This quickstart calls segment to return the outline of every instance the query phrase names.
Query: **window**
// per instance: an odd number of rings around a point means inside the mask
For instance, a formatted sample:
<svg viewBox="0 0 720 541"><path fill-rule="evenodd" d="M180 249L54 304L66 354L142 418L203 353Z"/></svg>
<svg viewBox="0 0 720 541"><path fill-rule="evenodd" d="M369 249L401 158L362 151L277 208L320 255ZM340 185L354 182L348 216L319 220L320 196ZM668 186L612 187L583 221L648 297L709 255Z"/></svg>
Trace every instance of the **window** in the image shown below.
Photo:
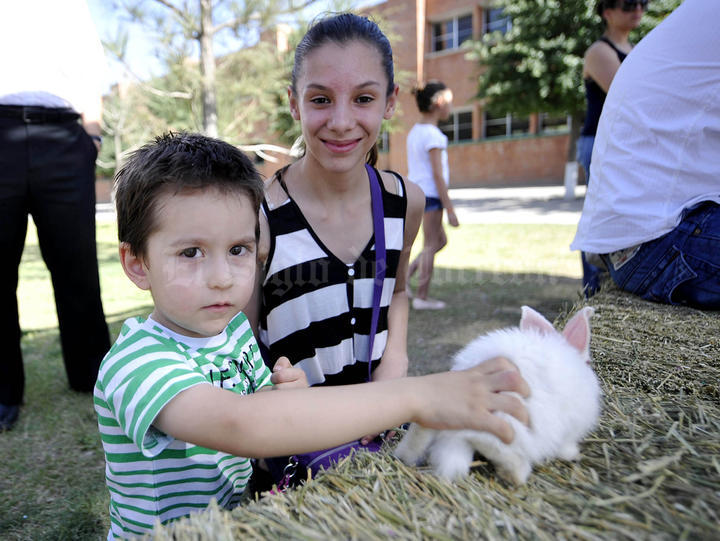
<svg viewBox="0 0 720 541"><path fill-rule="evenodd" d="M435 23L432 24L432 36L431 51L436 52L459 48L463 42L472 37L472 15L470 14Z"/></svg>
<svg viewBox="0 0 720 541"><path fill-rule="evenodd" d="M449 143L454 143L472 140L472 110L461 111L453 111L449 118L439 123L438 128L448 137Z"/></svg>
<svg viewBox="0 0 720 541"><path fill-rule="evenodd" d="M509 113L505 114L494 113L490 110L486 110L484 114L484 138L505 137L521 135L529 133L529 117L516 117Z"/></svg>
<svg viewBox="0 0 720 541"><path fill-rule="evenodd" d="M484 137L487 138L505 136L507 135L507 119L508 115L504 114L500 115L495 114L490 111L486 111L484 114Z"/></svg>
<svg viewBox="0 0 720 541"><path fill-rule="evenodd" d="M509 117L510 131L509 135L521 135L529 133L529 117L516 117L510 114L507 116Z"/></svg>
<svg viewBox="0 0 720 541"><path fill-rule="evenodd" d="M569 131L570 116L555 115L551 115L548 113L540 113L538 116L538 133L565 133Z"/></svg>
<svg viewBox="0 0 720 541"><path fill-rule="evenodd" d="M504 34L511 29L511 21L509 16L505 15L503 9L488 9L490 8L484 10L483 15L484 20L483 23L484 26L483 31L484 34L498 31L502 34Z"/></svg>

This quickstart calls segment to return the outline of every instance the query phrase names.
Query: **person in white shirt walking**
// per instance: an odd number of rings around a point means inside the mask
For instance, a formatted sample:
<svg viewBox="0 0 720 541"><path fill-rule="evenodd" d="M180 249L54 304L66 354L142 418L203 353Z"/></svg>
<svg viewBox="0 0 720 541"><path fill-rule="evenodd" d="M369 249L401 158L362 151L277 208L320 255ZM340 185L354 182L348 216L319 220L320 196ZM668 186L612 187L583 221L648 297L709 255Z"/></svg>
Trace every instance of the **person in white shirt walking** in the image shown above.
<svg viewBox="0 0 720 541"><path fill-rule="evenodd" d="M408 178L423 189L426 199L426 204L422 222L423 234L423 248L421 252L411 264L408 271L408 281L418 271L418 286L412 300L413 309L443 309L447 305L441 300L428 298L429 289L433 273L435 255L447 244L447 237L443 225L443 211L447 212L447 218L450 225L456 228L459 224L448 190L449 178L449 169L447 152L448 138L437 126L438 122L448 117L452 106L452 91L439 81L431 81L414 91L418 108L421 114L421 120L412 127L407 138Z"/></svg>

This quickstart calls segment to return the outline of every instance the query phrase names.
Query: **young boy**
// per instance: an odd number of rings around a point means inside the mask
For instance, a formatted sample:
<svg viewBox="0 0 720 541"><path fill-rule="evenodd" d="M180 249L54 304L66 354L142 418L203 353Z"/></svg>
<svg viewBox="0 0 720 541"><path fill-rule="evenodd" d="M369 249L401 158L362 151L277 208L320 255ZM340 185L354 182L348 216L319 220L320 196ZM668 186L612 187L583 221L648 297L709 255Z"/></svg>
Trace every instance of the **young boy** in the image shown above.
<svg viewBox="0 0 720 541"><path fill-rule="evenodd" d="M503 410L526 422L527 414L519 400L501 391L529 393L525 383L507 359L495 359L472 370L358 385L309 389L303 372L281 359L272 374L264 364L243 310L250 298L255 284L258 211L263 191L262 181L249 160L234 146L199 135L170 133L135 151L116 176L116 197L120 258L125 273L135 285L151 292L155 306L149 317L128 319L100 368L94 399L106 460L106 481L111 494L111 538L148 534L157 520L163 523L205 508L214 497L222 507L231 508L238 502L252 471L248 457L285 455L331 447L411 420L432 428L490 430L507 442L514 437L510 425L490 412ZM275 387L284 393L257 392Z"/></svg>

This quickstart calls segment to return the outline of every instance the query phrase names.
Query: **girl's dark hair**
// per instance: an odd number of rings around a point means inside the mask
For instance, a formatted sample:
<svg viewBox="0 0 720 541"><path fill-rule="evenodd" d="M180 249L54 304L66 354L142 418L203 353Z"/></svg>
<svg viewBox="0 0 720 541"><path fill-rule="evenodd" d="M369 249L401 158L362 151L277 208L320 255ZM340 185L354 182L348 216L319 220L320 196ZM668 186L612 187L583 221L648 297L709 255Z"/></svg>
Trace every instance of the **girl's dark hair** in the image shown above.
<svg viewBox="0 0 720 541"><path fill-rule="evenodd" d="M243 194L249 198L256 218L263 195L263 181L249 158L236 147L225 142L198 134L184 133L167 133L134 151L117 173L115 179L115 196L119 242L126 242L134 255L145 257L148 237L157 229L157 209L160 196L212 189L217 189L224 194ZM260 228L256 226L256 236Z"/></svg>
<svg viewBox="0 0 720 541"><path fill-rule="evenodd" d="M447 87L443 82L436 80L431 80L422 87L414 88L412 92L415 96L419 111L423 113L427 113L431 111L432 107L437 101L437 95L441 92L447 89Z"/></svg>
<svg viewBox="0 0 720 541"><path fill-rule="evenodd" d="M616 7L618 0L597 0L596 5L596 11L599 17L604 21L604 19L602 16L604 9L612 9Z"/></svg>
<svg viewBox="0 0 720 541"><path fill-rule="evenodd" d="M354 41L362 41L374 47L379 53L381 57L381 63L387 77L388 83L386 95L390 96L393 92L395 87L393 57L391 45L376 23L368 18L350 13L341 13L324 17L315 21L310 27L296 48L291 78L291 91L297 96L297 82L300 76L305 58L315 49L330 42L341 45ZM368 153L367 160L372 166L377 162L377 144Z"/></svg>

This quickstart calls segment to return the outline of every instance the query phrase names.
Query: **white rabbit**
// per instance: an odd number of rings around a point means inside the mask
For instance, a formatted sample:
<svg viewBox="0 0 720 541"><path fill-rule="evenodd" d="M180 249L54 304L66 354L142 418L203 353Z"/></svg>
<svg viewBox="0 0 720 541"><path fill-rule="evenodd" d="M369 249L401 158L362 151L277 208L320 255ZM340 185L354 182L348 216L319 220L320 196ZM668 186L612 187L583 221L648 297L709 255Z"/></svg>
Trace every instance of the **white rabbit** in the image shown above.
<svg viewBox="0 0 720 541"><path fill-rule="evenodd" d="M465 369L497 356L504 356L515 364L530 387L531 395L523 400L530 417L529 428L510 415L500 412L496 413L511 422L516 436L511 444L506 444L490 433L470 430L450 431L436 431L413 424L395 450L395 455L407 464L416 464L427 455L436 473L445 478L454 479L467 474L476 450L495 465L497 473L503 478L517 485L525 483L533 465L555 457L570 460L579 458L578 442L595 426L599 416L601 404L601 393L598 381L590 365L589 347L590 335L589 318L595 311L589 307L583 308L569 321L561 335L541 314L523 305L520 326L495 331L474 340L456 355L452 370Z"/></svg>

